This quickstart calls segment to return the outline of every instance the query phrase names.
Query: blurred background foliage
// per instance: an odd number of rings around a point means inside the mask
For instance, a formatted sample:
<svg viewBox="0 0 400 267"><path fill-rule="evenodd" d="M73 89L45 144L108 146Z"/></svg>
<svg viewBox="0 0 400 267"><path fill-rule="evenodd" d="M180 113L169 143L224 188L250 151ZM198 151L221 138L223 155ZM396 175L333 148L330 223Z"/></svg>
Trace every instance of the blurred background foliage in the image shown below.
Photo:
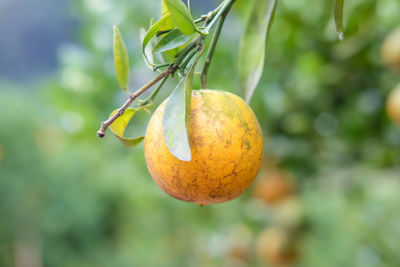
<svg viewBox="0 0 400 267"><path fill-rule="evenodd" d="M338 42L332 16L333 3L316 0L280 1L267 50L267 66L262 80L251 103L265 133L265 166L254 185L241 197L228 203L203 207L173 199L161 191L152 180L146 169L142 146L132 149L124 148L112 134L103 140L95 138L99 123L127 97L118 87L112 62L112 25L118 25L126 41L132 62L131 88L137 88L152 77L153 73L146 68L140 54L139 28L148 26L151 17L158 18L160 13L159 1L94 0L52 1L41 0L37 6L26 0L0 2L0 30L5 33L0 38L0 243L0 266L34 267L47 266L263 266L289 265L300 266L400 266L400 128L392 124L386 115L384 107L387 94L400 80L399 74L384 67L379 56L383 39L399 24L400 4L395 0L368 1L350 0L345 2L345 41ZM239 39L252 1L239 0L227 21L210 70L209 83L211 88L239 93L236 68ZM134 119L130 135L144 134L149 115L145 113ZM199 16L216 6L216 1L194 1L192 5L192 14ZM277 173L282 174L266 187L272 195L263 195L263 181ZM160 103L175 86L171 81L156 100ZM25 17L23 21L16 21L15 17Z"/></svg>

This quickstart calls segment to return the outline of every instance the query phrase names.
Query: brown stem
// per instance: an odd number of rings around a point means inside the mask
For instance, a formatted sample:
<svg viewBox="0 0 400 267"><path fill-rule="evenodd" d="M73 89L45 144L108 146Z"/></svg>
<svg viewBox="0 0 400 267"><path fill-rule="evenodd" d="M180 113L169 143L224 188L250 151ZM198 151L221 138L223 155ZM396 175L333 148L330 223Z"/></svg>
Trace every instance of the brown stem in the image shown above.
<svg viewBox="0 0 400 267"><path fill-rule="evenodd" d="M134 101L134 100L161 80L166 77L170 75L176 71L176 67L177 66L173 65L150 81L148 83L138 90L130 95L129 98L119 110L111 117L107 120L101 123L101 127L97 133L98 138L103 138L105 135L105 133L108 128L116 119L122 115L123 115L126 110Z"/></svg>

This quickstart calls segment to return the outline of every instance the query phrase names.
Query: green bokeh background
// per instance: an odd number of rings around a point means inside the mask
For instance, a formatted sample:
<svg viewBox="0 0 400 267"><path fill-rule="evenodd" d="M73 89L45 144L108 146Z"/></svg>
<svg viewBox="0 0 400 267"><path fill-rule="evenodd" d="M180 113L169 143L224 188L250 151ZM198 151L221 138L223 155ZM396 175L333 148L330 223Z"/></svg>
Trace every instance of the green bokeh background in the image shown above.
<svg viewBox="0 0 400 267"><path fill-rule="evenodd" d="M155 75L145 67L140 52L139 28L148 26L151 17L158 18L160 11L159 1L102 1L76 0L68 3L70 12L79 19L78 43L58 47L59 68L51 75L31 83L19 83L0 78L0 253L0 266L34 267L43 266L71 267L106 266L265 266L256 256L257 237L263 229L286 220L290 215L276 220L276 207L265 205L251 196L256 183L243 195L228 203L203 207L173 199L160 190L152 180L146 168L142 145L132 149L125 148L111 133L103 141L95 138L99 123L127 97L118 87L113 67L112 52L112 25L118 24L127 44L131 59L131 88L137 88ZM400 75L381 64L380 48L384 38L399 25L400 3L396 0L345 0L345 40L339 43L333 24L333 3L319 0L282 0L279 4L267 49L267 61L263 77L251 103L263 129L265 141L265 154L277 159L279 167L291 173L297 185L296 200L303 214L303 223L298 235L299 257L293 265L311 267L331 266L388 267L400 266L400 128L391 123L385 112L385 97L400 81ZM210 70L209 87L239 93L236 69L238 44L252 1L238 0L227 21ZM150 116L144 113L135 118L131 135L143 134ZM235 257L230 251L238 244L248 252L245 258ZM175 86L170 80L156 100L160 103ZM196 17L202 13L199 3L192 3Z"/></svg>

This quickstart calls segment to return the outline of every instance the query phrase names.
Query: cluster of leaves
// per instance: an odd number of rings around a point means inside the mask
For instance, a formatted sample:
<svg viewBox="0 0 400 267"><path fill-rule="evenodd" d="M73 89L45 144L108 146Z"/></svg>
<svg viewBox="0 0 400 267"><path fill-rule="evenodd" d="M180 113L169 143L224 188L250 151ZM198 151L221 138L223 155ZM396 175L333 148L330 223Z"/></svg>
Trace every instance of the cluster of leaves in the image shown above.
<svg viewBox="0 0 400 267"><path fill-rule="evenodd" d="M151 24L147 32L143 31L142 44L142 54L147 65L154 71L169 71L166 75L162 76L163 81L148 99L140 101L137 109L129 108L128 112L114 111L110 117L119 112L121 116L112 124L111 129L124 144L131 146L138 144L143 138L127 138L123 136L126 127L135 112L152 104L153 99L163 85L168 76L178 72L181 78L176 88L168 99L163 116L163 130L166 143L171 153L179 159L185 161L191 161L191 155L188 132L188 123L190 107L190 99L194 74L196 65L204 49L204 41L217 20L221 20L212 42L202 74L206 77L208 65L209 65L225 18L235 0L225 0L214 10L196 20L192 16L190 10L190 0L187 7L181 0L162 0L162 17L156 22ZM240 51L239 67L240 79L244 96L249 102L263 71L266 40L276 7L277 1L267 1L255 2L243 39ZM117 77L122 89L127 90L129 83L129 59L127 50L118 28L114 25L114 60Z"/></svg>
<svg viewBox="0 0 400 267"><path fill-rule="evenodd" d="M158 21L151 25L147 32L143 32L142 51L143 56L148 66L153 69L158 69L175 63L174 61L183 48L188 46L190 42L195 38L195 32L202 33L196 24L203 21L202 19L194 21L190 11L181 0L162 0L162 16Z"/></svg>

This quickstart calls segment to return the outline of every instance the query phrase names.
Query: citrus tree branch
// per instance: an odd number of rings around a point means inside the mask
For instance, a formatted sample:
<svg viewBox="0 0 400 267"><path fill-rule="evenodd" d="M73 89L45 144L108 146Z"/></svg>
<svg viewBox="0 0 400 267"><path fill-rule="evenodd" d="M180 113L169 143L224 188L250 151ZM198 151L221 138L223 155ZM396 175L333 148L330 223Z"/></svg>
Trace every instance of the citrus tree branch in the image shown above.
<svg viewBox="0 0 400 267"><path fill-rule="evenodd" d="M101 123L101 126L97 133L98 138L103 138L108 127L119 117L124 114L127 108L142 94L160 81L169 76L175 73L179 68L179 66L191 51L200 45L202 45L203 37L199 37L194 40L192 44L191 44L183 50L177 58L176 63L172 64L164 71L147 83L141 88L136 91L130 95L128 99L118 111L112 116L107 120Z"/></svg>
<svg viewBox="0 0 400 267"><path fill-rule="evenodd" d="M148 104L153 101L156 96L165 83L169 76L165 76L162 80L161 82L153 92L144 100L138 100L139 104L139 106L144 106Z"/></svg>
<svg viewBox="0 0 400 267"><path fill-rule="evenodd" d="M117 112L107 120L102 122L97 134L98 138L103 138L108 128L116 119L124 114L127 109L139 96L159 82L163 80L162 85L163 84L168 77L173 74L183 66L179 65L187 66L185 63L189 62L194 55L192 51L197 48L197 52L203 48L204 39L206 38L206 35L198 35L195 39L178 54L174 63L170 64L168 68L135 92L130 94L129 98ZM217 21L219 21L218 26L212 40L212 44L207 55L206 65L203 70L205 78L217 42L225 19L229 11L235 0L226 0L220 4L216 10L201 18L201 20L206 20L206 30L209 31ZM158 92L161 88L161 86L157 88L155 93L151 95L151 98L145 100L144 102L151 100ZM159 66L159 68L168 66L166 63L165 65Z"/></svg>
<svg viewBox="0 0 400 267"><path fill-rule="evenodd" d="M161 73L135 92L130 94L129 98L117 112L107 120L101 123L101 127L97 133L98 138L103 138L105 135L105 133L108 128L116 119L122 115L123 115L126 110L134 101L134 100L161 80L175 72L176 68L175 66L171 66L163 72Z"/></svg>
<svg viewBox="0 0 400 267"><path fill-rule="evenodd" d="M233 4L234 4L235 0L225 0L221 5L221 6L217 12L217 13L210 22L205 29L205 32L209 32L216 22L221 16L226 16L230 9Z"/></svg>

